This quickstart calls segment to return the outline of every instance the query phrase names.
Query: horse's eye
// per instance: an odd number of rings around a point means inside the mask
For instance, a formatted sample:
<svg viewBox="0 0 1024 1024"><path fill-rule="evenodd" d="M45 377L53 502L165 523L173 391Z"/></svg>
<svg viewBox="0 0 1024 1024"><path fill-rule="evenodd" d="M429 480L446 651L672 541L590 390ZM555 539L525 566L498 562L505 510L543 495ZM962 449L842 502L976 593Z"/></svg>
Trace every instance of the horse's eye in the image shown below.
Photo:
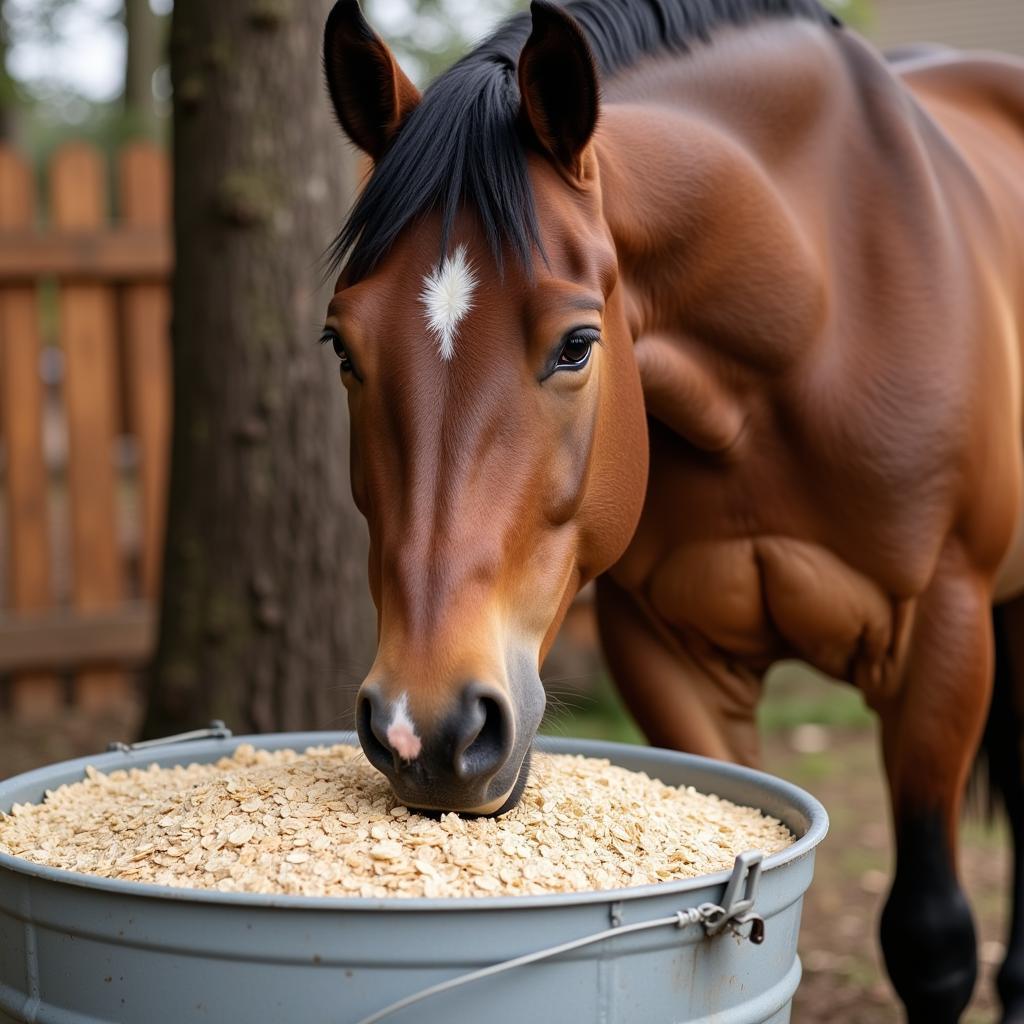
<svg viewBox="0 0 1024 1024"><path fill-rule="evenodd" d="M565 338L556 363L556 369L564 369L577 370L585 366L589 358L593 344L599 340L599 332L593 328L575 329Z"/></svg>
<svg viewBox="0 0 1024 1024"><path fill-rule="evenodd" d="M328 328L323 331L320 340L322 344L332 343L335 352L339 359L342 371L347 373L353 371L352 363L339 334L331 328Z"/></svg>

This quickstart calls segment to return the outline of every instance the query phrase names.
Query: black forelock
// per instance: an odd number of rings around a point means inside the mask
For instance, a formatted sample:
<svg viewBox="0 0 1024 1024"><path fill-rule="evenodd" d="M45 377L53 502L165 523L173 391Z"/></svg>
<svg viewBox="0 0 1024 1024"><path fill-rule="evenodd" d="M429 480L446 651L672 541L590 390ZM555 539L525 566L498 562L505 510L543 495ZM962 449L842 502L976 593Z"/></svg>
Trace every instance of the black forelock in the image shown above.
<svg viewBox="0 0 1024 1024"><path fill-rule="evenodd" d="M520 13L507 20L494 34L432 82L375 168L328 252L331 271L344 268L352 284L372 272L403 230L430 211L440 212L442 223L441 253L445 252L455 218L462 204L474 208L499 270L507 250L528 269L534 246L540 251L540 239L524 148L517 125L520 96L517 78L517 61L533 25L529 13ZM720 25L742 25L766 17L805 18L824 24L840 24L817 0L570 0L562 5L581 25L602 77L609 77L646 55L660 51L686 52L693 44L709 43L712 31Z"/></svg>

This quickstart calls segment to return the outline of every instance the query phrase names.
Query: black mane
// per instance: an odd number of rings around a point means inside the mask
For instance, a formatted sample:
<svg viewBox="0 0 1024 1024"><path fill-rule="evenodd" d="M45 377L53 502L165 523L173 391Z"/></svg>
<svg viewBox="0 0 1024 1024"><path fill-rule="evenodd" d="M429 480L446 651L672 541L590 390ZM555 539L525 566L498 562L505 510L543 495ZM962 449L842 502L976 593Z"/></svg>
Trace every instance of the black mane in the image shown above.
<svg viewBox="0 0 1024 1024"><path fill-rule="evenodd" d="M516 122L520 98L516 72L518 57L532 29L529 12L512 16L488 39L433 81L374 171L329 251L331 269L344 265L353 284L372 271L407 225L433 209L442 212L442 253L461 203L475 208L499 268L506 245L524 265L529 267L532 247L540 248L533 196ZM806 18L822 24L839 24L816 0L570 0L562 6L582 25L602 77L609 77L645 55L661 51L685 52L693 43L707 43L717 25L743 25L764 17Z"/></svg>

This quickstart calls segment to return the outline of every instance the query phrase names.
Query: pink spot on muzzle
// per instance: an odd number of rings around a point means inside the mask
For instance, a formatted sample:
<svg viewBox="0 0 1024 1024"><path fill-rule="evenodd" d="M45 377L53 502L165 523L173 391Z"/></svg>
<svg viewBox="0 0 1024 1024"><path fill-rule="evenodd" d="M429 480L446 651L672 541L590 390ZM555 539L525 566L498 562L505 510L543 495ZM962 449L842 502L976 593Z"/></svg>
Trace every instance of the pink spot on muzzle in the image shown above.
<svg viewBox="0 0 1024 1024"><path fill-rule="evenodd" d="M407 761L414 760L420 753L422 746L421 741L411 726L404 722L398 722L391 725L388 729L386 735L388 743L401 758Z"/></svg>

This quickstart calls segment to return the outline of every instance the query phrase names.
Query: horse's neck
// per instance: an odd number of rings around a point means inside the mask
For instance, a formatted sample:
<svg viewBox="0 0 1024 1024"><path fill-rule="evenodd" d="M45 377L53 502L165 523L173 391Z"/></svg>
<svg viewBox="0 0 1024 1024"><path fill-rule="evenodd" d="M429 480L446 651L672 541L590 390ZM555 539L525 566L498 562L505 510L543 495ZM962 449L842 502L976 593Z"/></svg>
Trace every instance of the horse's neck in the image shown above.
<svg viewBox="0 0 1024 1024"><path fill-rule="evenodd" d="M821 337L825 317L835 314L833 286L840 269L830 263L837 220L862 203L878 203L874 194L892 173L905 174L901 159L873 143L874 119L891 104L885 96L871 104L863 94L899 88L881 65L852 66L840 33L797 21L762 24L756 31L733 30L687 56L650 63L608 84L598 150L604 213L615 240L639 335L656 330L713 340L715 350L752 369L773 372L789 365ZM854 147L859 155L856 169L841 164ZM860 75L878 76L867 90ZM897 119L892 133L910 135ZM914 160L911 141L906 143L908 165ZM895 158L895 173L884 165Z"/></svg>

